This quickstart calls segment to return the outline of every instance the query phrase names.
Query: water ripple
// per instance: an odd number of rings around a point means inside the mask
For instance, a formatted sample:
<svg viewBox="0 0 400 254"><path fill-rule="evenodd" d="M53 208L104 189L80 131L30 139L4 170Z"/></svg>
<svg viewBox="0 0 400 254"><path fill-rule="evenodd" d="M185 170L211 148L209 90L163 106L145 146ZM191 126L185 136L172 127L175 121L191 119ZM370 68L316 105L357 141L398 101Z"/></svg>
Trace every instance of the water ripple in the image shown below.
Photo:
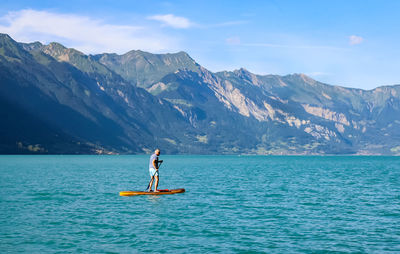
<svg viewBox="0 0 400 254"><path fill-rule="evenodd" d="M400 252L400 157L307 157L231 156L163 156L165 162L161 169L161 188L186 187L187 193L165 196L119 197L118 192L124 190L143 190L148 183L147 156L0 156L0 247L3 252L82 252L141 253L146 252L169 253L207 252L220 253L391 253Z"/></svg>

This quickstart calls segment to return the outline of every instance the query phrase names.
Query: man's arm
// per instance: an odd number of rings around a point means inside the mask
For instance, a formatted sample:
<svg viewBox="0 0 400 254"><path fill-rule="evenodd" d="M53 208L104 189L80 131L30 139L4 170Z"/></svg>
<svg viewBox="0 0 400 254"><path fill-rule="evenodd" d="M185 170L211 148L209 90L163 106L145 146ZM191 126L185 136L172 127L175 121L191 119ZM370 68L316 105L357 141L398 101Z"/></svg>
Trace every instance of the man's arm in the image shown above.
<svg viewBox="0 0 400 254"><path fill-rule="evenodd" d="M156 164L158 164L156 159L155 158L152 162L153 165L156 170L158 170L158 165Z"/></svg>

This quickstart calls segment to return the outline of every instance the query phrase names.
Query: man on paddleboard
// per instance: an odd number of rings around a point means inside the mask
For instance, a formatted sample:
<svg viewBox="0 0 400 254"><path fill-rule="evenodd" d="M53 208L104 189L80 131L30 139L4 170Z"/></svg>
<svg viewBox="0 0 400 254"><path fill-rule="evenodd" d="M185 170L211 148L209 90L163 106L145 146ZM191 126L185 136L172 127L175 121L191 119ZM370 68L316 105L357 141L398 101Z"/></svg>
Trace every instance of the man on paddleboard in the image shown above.
<svg viewBox="0 0 400 254"><path fill-rule="evenodd" d="M159 179L159 172L158 170L160 165L163 161L158 159L159 154L160 156L160 151L161 150L157 149L153 152L155 153L151 155L149 163L149 172L151 179L148 190L150 193L152 190L152 186L155 178L155 185L154 192L159 192L157 188L158 187Z"/></svg>

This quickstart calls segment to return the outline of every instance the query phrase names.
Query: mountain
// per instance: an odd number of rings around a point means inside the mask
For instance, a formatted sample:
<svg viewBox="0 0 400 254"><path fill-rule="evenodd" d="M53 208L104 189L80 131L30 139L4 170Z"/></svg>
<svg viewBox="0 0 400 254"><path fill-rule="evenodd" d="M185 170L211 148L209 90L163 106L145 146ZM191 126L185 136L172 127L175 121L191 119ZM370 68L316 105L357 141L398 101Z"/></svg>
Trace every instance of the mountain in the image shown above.
<svg viewBox="0 0 400 254"><path fill-rule="evenodd" d="M162 79L166 75L173 73L181 69L185 69L193 71L198 70L200 66L185 52L181 52L174 54L153 54L137 50L138 51L133 50L122 55L112 54L104 54L93 56L97 61L105 66L136 86L140 87L147 88Z"/></svg>
<svg viewBox="0 0 400 254"><path fill-rule="evenodd" d="M158 146L168 153L229 154L400 154L400 86L379 87L369 91L328 85L314 80L303 74L294 74L285 76L271 75L256 75L244 69L214 73L199 65L185 52L170 54L153 54L141 51L131 51L123 55L111 54L86 55L74 49L67 48L58 43L42 44L38 42L30 43L18 43L6 34L0 34L0 113L3 117L3 123L0 128L0 153L146 153Z"/></svg>
<svg viewBox="0 0 400 254"><path fill-rule="evenodd" d="M131 85L119 76L76 50L67 49L58 44L53 43L46 46L19 44L12 40L9 36L3 35L0 40L0 80L1 84L0 91L1 100L5 106L3 112L6 125L2 126L1 136L8 142L2 142L2 153L15 153L15 149L23 148L24 152L31 152L30 147L39 147L39 151L46 153L141 153L153 148L148 144L166 147L175 153L179 151L164 138L176 138L181 144L190 144L190 137L180 135L181 128L191 131L190 124L170 105L156 98L144 90ZM50 139L45 131L25 135L24 132L30 130L32 121L27 121L25 115L30 116L34 119L32 123L38 130L51 129L56 131L51 141L40 142ZM65 61L53 57L64 50L70 61L76 61L76 66ZM57 135L61 135L67 141L69 145L60 142ZM165 121L165 119L174 119L174 121ZM8 138L11 133L13 138ZM53 56L48 53L52 52Z"/></svg>

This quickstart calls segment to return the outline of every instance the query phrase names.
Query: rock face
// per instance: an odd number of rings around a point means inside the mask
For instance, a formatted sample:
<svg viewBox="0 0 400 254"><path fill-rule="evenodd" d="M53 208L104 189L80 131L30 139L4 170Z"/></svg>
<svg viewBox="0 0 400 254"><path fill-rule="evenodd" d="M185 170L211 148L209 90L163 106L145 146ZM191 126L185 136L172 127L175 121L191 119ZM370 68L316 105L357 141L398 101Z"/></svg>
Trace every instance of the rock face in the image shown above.
<svg viewBox="0 0 400 254"><path fill-rule="evenodd" d="M326 85L301 74L283 76L273 75L256 75L244 69L213 73L199 65L185 53L156 55L140 51L131 51L123 55L111 54L87 55L56 43L46 45L36 42L27 44L15 42L7 35L1 34L0 40L0 111L3 120L0 129L0 153L146 153L159 146L167 153L232 154L244 153L259 154L400 154L400 86L380 87L369 91Z"/></svg>

